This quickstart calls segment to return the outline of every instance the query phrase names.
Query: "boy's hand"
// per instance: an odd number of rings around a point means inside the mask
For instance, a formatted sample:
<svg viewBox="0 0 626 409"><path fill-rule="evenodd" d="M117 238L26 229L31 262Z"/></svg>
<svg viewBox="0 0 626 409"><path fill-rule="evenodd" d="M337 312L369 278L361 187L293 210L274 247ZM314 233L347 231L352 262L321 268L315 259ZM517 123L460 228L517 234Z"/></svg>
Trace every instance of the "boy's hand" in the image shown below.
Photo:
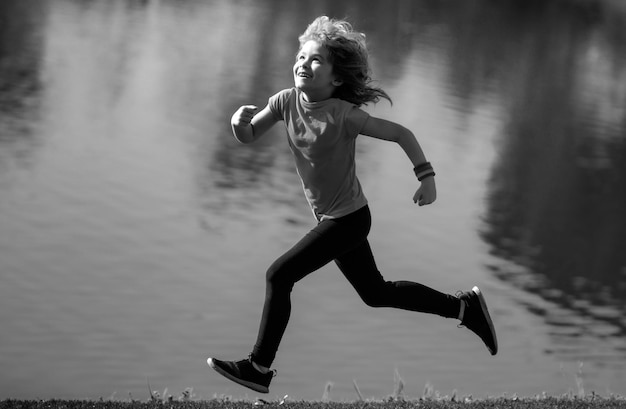
<svg viewBox="0 0 626 409"><path fill-rule="evenodd" d="M254 105L244 105L239 108L233 115L231 119L231 125L234 127L244 127L250 124L252 119L256 113L258 109L258 107Z"/></svg>
<svg viewBox="0 0 626 409"><path fill-rule="evenodd" d="M413 198L414 203L416 203L420 206L427 205L433 203L436 199L437 195L436 190L435 180L433 176L423 179L420 186L416 192Z"/></svg>

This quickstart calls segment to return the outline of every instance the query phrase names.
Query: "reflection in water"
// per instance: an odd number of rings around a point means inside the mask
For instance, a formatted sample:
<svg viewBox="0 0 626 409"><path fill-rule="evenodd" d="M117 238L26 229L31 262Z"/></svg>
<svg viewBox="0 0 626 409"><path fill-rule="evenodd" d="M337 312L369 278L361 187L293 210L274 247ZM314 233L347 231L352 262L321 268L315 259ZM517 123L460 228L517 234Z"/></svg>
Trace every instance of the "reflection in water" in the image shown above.
<svg viewBox="0 0 626 409"><path fill-rule="evenodd" d="M45 3L31 1L17 2L10 1L0 3L0 13L2 20L0 27L0 179L11 171L11 166L27 166L33 147L37 142L31 129L37 122L36 114L42 85L39 76L41 61L41 28Z"/></svg>
<svg viewBox="0 0 626 409"><path fill-rule="evenodd" d="M280 125L253 146L241 146L231 137L229 118L240 104L264 105L270 95L292 84L291 68L299 34L316 15L347 16L369 36L375 76L398 103L367 108L388 114L417 132L437 163L442 197L435 208L417 216L402 209L387 210L406 180L394 166L401 156L386 146L359 140L359 173L381 221L372 237L387 272L411 272L415 267L415 237L430 238L418 248L421 273L437 289L459 279L487 284L504 351L496 360L485 361L451 340L449 328L427 320L369 311L355 323L340 319L362 313L350 289L328 278L326 287L313 277L299 292L302 321L295 324L283 352L290 362L276 384L294 397L319 398L318 389L329 379L328 364L338 365L333 382L359 376L359 384L377 398L385 396L386 368L398 359L420 363L404 367L407 377L467 389L474 394L565 392L553 375L558 363L583 361L599 392L622 385L617 374L624 373L626 273L626 215L626 99L625 12L618 1L409 1L341 0L241 2L221 1L146 1L10 0L1 2L0 40L0 321L5 332L0 339L0 366L20 368L0 375L0 390L30 397L96 396L129 389L141 394L147 373L169 388L192 386L210 396L230 384L207 385L206 367L197 365L209 347L232 357L250 346L240 339L257 329L262 276L253 276L312 224ZM366 372L341 359L362 363L364 354L373 359ZM333 397L354 398L349 380L347 388ZM310 371L291 377L288 372L300 365ZM311 329L321 342L310 343Z"/></svg>
<svg viewBox="0 0 626 409"><path fill-rule="evenodd" d="M555 335L561 337L613 337L620 342L617 353L625 352L626 321L623 301L626 297L626 254L622 251L626 240L626 167L626 140L624 132L626 117L626 57L622 51L625 17L617 18L597 4L555 8L551 5L537 3L530 9L502 18L499 30L501 41L517 44L519 53L500 63L506 67L496 69L509 116L500 145L500 157L493 167L484 237L492 246L493 253L516 266L494 267L497 276L589 320L584 325L578 320L565 323L557 308L532 309L553 325Z"/></svg>

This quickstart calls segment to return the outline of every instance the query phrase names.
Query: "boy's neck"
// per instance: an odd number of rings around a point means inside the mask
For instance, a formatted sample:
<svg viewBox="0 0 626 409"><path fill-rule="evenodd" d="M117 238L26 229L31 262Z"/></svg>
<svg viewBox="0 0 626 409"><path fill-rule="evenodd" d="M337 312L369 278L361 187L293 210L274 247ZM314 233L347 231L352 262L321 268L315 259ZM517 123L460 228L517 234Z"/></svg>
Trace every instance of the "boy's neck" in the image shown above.
<svg viewBox="0 0 626 409"><path fill-rule="evenodd" d="M305 91L301 90L301 91L303 95L303 99L307 102L313 103L316 102L321 102L329 99L332 98L333 92L313 93L309 93Z"/></svg>

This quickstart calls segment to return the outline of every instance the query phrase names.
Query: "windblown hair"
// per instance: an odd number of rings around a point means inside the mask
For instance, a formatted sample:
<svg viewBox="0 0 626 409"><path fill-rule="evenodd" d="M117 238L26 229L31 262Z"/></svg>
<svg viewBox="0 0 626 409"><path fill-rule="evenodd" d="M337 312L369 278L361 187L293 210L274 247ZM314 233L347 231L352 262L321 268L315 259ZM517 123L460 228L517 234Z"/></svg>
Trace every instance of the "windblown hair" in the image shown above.
<svg viewBox="0 0 626 409"><path fill-rule="evenodd" d="M329 54L330 61L333 65L333 72L343 83L335 90L333 97L348 101L358 106L372 102L377 103L382 97L392 102L388 94L380 88L371 85L370 69L368 59L368 51L366 45L365 34L354 31L352 25L346 21L330 19L326 16L320 16L313 21L299 38L300 48L308 41L313 40L325 47Z"/></svg>

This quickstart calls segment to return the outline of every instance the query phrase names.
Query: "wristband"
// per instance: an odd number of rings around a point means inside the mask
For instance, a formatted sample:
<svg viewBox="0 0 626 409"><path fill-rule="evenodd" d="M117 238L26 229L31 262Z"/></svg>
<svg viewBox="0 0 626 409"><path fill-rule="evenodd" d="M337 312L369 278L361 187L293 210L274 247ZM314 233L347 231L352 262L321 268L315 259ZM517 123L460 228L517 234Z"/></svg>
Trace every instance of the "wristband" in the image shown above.
<svg viewBox="0 0 626 409"><path fill-rule="evenodd" d="M422 174L418 176L418 181L420 181L420 182L425 179L429 177L434 176L436 175L434 171L432 171L425 174Z"/></svg>
<svg viewBox="0 0 626 409"><path fill-rule="evenodd" d="M414 172L416 176L420 182L424 179L431 176L435 176L435 173L432 166L431 166L430 162L426 162L424 163L419 165L414 168Z"/></svg>

